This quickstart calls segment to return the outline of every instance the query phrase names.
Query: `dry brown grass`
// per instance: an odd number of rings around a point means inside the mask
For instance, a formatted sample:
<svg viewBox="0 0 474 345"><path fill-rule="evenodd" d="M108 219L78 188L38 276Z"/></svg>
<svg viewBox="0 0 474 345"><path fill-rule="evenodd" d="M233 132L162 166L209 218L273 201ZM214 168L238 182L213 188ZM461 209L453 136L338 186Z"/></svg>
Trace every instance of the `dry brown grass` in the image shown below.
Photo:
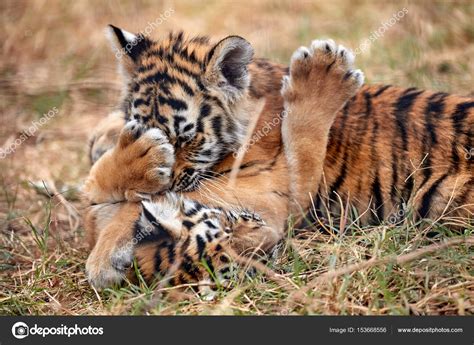
<svg viewBox="0 0 474 345"><path fill-rule="evenodd" d="M440 219L435 225L415 223L408 218L400 225L362 228L355 224L345 231L335 233L336 225L324 233L317 231L292 232L281 246L279 254L255 274L242 276L232 291L221 291L216 300L207 303L191 292L167 287L158 292L146 284L128 285L98 293L89 288L84 276L84 262L87 256L78 215L77 186L87 174L86 141L92 127L117 104L120 88L114 57L103 34L104 25L113 23L130 31L139 31L170 7L175 13L152 34L158 36L173 28L220 37L230 34L238 34L250 40L259 54L286 63L295 48L317 37L330 37L354 49L384 20L405 6L409 13L358 57L358 66L363 69L369 82L379 82L441 90L473 96L474 6L470 1L440 2L425 1L407 2L330 1L289 3L281 1L210 2L94 1L6 1L1 3L2 58L0 62L0 147L7 147L28 127L55 105L60 112L0 163L0 314L116 314L120 313L201 314L279 314L298 313L349 314L474 314L474 258L472 242L473 230L467 223L463 236L448 232ZM45 180L54 198L46 196L32 185ZM450 245L423 253L424 247L448 240ZM299 288L307 289L309 297L292 299ZM392 259L419 252L424 254L401 262ZM353 268L335 276L331 272L348 266ZM328 277L324 284L312 282Z"/></svg>

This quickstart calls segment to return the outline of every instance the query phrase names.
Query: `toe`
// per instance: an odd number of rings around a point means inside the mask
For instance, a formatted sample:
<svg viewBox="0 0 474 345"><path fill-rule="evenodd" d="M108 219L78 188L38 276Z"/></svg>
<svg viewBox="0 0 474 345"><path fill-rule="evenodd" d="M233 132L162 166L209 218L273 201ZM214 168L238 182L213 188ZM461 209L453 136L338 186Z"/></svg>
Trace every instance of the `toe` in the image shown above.
<svg viewBox="0 0 474 345"><path fill-rule="evenodd" d="M335 43L332 39L327 39L329 40L316 40L312 41L311 46L311 51L315 53L322 52L333 54L336 52L336 47L337 47Z"/></svg>
<svg viewBox="0 0 474 345"><path fill-rule="evenodd" d="M353 52L343 46L339 46L338 48L337 55L343 65L348 68L352 67L354 63L355 59Z"/></svg>
<svg viewBox="0 0 474 345"><path fill-rule="evenodd" d="M152 128L148 130L147 130L143 137L145 137L158 142L166 141L166 137L162 130L161 130L158 128Z"/></svg>
<svg viewBox="0 0 474 345"><path fill-rule="evenodd" d="M120 135L119 141L121 146L126 146L128 145L139 138L143 132L143 126L140 124L135 120L130 120L124 127Z"/></svg>
<svg viewBox="0 0 474 345"><path fill-rule="evenodd" d="M298 48L293 54L291 58L291 63L293 64L294 62L303 60L309 57L310 56L310 52L308 48L303 46L299 48Z"/></svg>
<svg viewBox="0 0 474 345"><path fill-rule="evenodd" d="M363 85L365 78L364 73L360 70L358 69L353 71L353 75L352 77L356 83L359 87Z"/></svg>

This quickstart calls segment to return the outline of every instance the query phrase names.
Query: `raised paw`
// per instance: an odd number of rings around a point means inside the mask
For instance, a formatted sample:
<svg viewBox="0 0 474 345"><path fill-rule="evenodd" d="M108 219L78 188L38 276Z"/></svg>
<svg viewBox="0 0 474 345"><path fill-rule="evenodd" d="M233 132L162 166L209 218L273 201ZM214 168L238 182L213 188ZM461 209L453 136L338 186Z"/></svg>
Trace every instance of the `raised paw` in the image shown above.
<svg viewBox="0 0 474 345"><path fill-rule="evenodd" d="M301 47L294 52L291 58L290 69L289 75L284 77L282 83L282 94L286 102L293 102L309 100L313 102L318 106L325 105L329 107L328 112L335 111L339 109L350 97L352 97L364 82L364 74L359 70L353 70L354 58L353 53L344 47L336 44L333 40L314 40L309 47Z"/></svg>
<svg viewBox="0 0 474 345"><path fill-rule="evenodd" d="M173 147L168 141L164 133L159 128L148 128L134 120L127 123L120 133L118 143L113 149L102 156L93 166L85 186L84 190L90 201L98 203L105 202L112 202L125 200L132 201L138 201L165 190L170 186L172 169L175 160Z"/></svg>

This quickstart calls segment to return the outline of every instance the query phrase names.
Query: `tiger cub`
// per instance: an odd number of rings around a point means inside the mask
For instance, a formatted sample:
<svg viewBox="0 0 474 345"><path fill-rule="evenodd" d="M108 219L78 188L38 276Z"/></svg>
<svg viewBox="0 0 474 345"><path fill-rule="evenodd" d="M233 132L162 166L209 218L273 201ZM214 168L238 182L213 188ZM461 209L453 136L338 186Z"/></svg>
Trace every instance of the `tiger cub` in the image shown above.
<svg viewBox="0 0 474 345"><path fill-rule="evenodd" d="M122 105L123 119L111 121L109 130L96 133L91 156L96 161L86 182L85 197L90 206L85 214L85 226L93 249L86 265L89 280L96 288L122 281L135 257L143 275L150 280L157 275L170 278L172 283L209 282L216 272L226 271L228 262L224 248L229 246L241 254L271 250L285 235L285 225L289 214L304 215L307 223L315 220L322 200L335 200L331 207L336 211L339 198L358 209L362 222L383 222L402 205L409 204L418 217L435 219L444 213L471 218L474 211L474 182L472 146L474 122L473 99L442 93L386 86L363 86L363 73L353 68L354 57L351 52L329 40L316 40L308 47L300 47L292 56L289 68L254 57L251 45L242 37L230 36L214 44L206 37L186 38L183 33L171 34L165 39L154 41L111 26L110 35L116 48L125 52L120 63L127 91ZM110 143L110 133L118 133L126 122L130 122L119 135L118 144L108 151L97 145L98 139ZM120 145L122 136L129 137L127 146ZM239 168L236 178L231 178L235 163ZM98 149L107 152L99 158Z"/></svg>

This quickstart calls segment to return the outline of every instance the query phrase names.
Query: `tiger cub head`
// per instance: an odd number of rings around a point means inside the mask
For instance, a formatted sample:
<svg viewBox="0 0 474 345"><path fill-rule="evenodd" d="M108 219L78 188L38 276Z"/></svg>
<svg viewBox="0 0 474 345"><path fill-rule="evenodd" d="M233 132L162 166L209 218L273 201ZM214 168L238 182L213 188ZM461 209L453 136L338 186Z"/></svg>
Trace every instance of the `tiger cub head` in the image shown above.
<svg viewBox="0 0 474 345"><path fill-rule="evenodd" d="M195 188L199 179L206 176L209 170L231 152L238 149L245 134L251 113L252 106L248 96L250 77L248 68L253 56L253 49L249 42L238 36L229 36L216 43L212 43L207 37L188 38L182 33L170 33L167 37L160 40L153 40L147 37L130 33L111 25L108 30L119 66L125 81L123 108L127 120L134 119L150 127L158 127L166 134L176 153L172 189L176 191L189 191Z"/></svg>
<svg viewBox="0 0 474 345"><path fill-rule="evenodd" d="M134 254L143 277L150 282L159 277L165 281L169 280L172 285L191 284L196 284L202 294L211 293L213 285L228 286L234 280L237 266L223 248L232 242L232 225L240 218L240 213L206 206L196 201L179 197L173 193L169 193L158 203L151 201L141 201L142 211L139 219L134 224L134 237L136 241L134 248ZM135 272L129 271L129 278L133 278Z"/></svg>

